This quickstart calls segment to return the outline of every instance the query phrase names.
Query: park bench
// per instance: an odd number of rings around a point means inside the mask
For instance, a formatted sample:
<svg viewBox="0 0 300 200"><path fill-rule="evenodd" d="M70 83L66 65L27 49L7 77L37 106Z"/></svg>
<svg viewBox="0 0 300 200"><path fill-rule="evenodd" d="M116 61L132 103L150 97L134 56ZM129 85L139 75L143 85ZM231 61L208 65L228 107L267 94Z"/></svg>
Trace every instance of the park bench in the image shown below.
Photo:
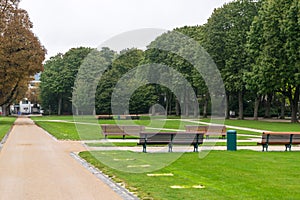
<svg viewBox="0 0 300 200"><path fill-rule="evenodd" d="M174 144L183 145L193 145L194 147L194 152L198 152L198 146L203 143L203 134L205 133L185 132L168 132L150 133L142 132L141 131L138 145L143 145L143 152L147 153L146 152L146 149L148 144L168 144L168 151L171 152Z"/></svg>
<svg viewBox="0 0 300 200"><path fill-rule="evenodd" d="M95 117L99 120L112 120L113 118L113 116L111 115L99 115Z"/></svg>
<svg viewBox="0 0 300 200"><path fill-rule="evenodd" d="M296 144L300 144L300 132L263 132L262 134L262 138L261 142L256 143L259 145L262 145L263 148L262 151L266 150L267 152L268 150L268 146L271 145L285 145L286 149L285 150L286 152L289 148L289 151L291 151L291 146Z"/></svg>
<svg viewBox="0 0 300 200"><path fill-rule="evenodd" d="M138 120L141 118L137 115L117 115L115 116L117 120Z"/></svg>
<svg viewBox="0 0 300 200"><path fill-rule="evenodd" d="M140 132L144 131L145 129L145 127L144 126L132 125L126 125L108 124L103 124L101 125L102 133L105 137L106 140L108 135L112 135L117 136L115 135L123 136L123 139L125 139L125 136L128 135L133 135L138 136Z"/></svg>
<svg viewBox="0 0 300 200"><path fill-rule="evenodd" d="M224 140L226 136L226 126L222 125L211 125L207 126L195 125L187 125L185 126L186 132L204 132L207 140L211 136L221 136Z"/></svg>

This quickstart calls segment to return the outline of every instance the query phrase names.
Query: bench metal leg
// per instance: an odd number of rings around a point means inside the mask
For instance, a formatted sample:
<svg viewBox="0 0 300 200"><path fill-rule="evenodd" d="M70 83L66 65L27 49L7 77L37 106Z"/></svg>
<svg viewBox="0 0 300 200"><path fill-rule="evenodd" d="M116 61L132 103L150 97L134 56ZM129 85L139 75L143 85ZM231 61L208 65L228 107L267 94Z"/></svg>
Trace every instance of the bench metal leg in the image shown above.
<svg viewBox="0 0 300 200"><path fill-rule="evenodd" d="M200 145L196 144L194 146L194 152L198 152L198 146Z"/></svg>
<svg viewBox="0 0 300 200"><path fill-rule="evenodd" d="M146 153L146 144L143 144L143 153Z"/></svg>
<svg viewBox="0 0 300 200"><path fill-rule="evenodd" d="M168 147L169 145L169 148L168 152L172 152L172 147L173 147L172 143L169 143Z"/></svg>
<svg viewBox="0 0 300 200"><path fill-rule="evenodd" d="M262 151L264 151L266 149L267 152L268 150L268 144L263 144L262 147L263 147Z"/></svg>
<svg viewBox="0 0 300 200"><path fill-rule="evenodd" d="M285 145L286 149L285 151L287 151L289 149L290 152L291 150L291 144L287 144Z"/></svg>

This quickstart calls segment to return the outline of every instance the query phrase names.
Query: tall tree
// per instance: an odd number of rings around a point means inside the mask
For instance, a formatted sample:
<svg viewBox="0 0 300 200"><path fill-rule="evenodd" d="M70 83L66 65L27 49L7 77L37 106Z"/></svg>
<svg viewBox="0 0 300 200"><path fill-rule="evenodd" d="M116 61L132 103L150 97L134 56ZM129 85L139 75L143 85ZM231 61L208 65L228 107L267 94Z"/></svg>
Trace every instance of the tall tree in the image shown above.
<svg viewBox="0 0 300 200"><path fill-rule="evenodd" d="M298 105L300 89L300 81L299 76L300 72L299 63L300 52L299 48L300 44L299 8L300 4L298 0L276 0L265 0L259 13L259 16L254 20L249 37L249 51L251 51L253 55L256 55L252 69L257 74L254 78L258 86L259 91L265 91L280 92L289 99L291 110L291 122L297 122Z"/></svg>
<svg viewBox="0 0 300 200"><path fill-rule="evenodd" d="M238 94L239 106L239 119L243 119L243 96L245 92L245 84L243 77L245 72L248 71L249 67L247 60L246 41L247 43L247 33L250 29L250 27L254 18L258 13L257 2L253 0L236 0L227 4L222 7L215 10L205 26L205 39L204 46L213 58L221 72L226 89L227 95L232 94ZM226 112L228 116L228 108Z"/></svg>
<svg viewBox="0 0 300 200"><path fill-rule="evenodd" d="M78 48L73 48L64 54L59 54L53 57L46 61L45 65L45 69L41 76L41 92L42 104L45 109L52 108L52 112L55 111L59 115L63 113L72 113L72 104L71 99L75 80L78 70L86 56L91 52L91 48L81 47Z"/></svg>
<svg viewBox="0 0 300 200"><path fill-rule="evenodd" d="M111 114L111 105L117 110L120 105L112 105L111 98L116 85L122 76L123 76L129 71L139 66L139 65L144 58L144 53L142 50L134 49L126 49L121 51L119 55L116 55L115 52L108 53L106 48L101 50L107 53L103 53L103 57L108 61L110 61L111 64L101 78L98 85L96 95L96 105L97 113L104 114ZM118 98L122 98L122 94L123 90L118 93L114 93L121 96ZM120 114L125 114L123 113L117 113ZM127 86L130 87L130 85ZM137 101L137 99L134 100Z"/></svg>
<svg viewBox="0 0 300 200"><path fill-rule="evenodd" d="M0 72L0 106L6 106L19 99L24 97L27 90L29 81L32 80L33 75L43 70L42 63L44 59L46 50L40 43L37 37L31 31L33 25L30 21L26 11L18 8L19 1L8 1L1 0L0 3Z"/></svg>

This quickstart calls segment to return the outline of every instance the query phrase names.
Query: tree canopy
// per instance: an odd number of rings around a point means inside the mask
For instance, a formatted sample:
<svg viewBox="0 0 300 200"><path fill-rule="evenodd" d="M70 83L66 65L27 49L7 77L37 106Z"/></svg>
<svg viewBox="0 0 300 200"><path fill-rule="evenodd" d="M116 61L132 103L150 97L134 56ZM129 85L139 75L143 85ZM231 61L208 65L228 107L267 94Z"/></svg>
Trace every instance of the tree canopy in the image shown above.
<svg viewBox="0 0 300 200"><path fill-rule="evenodd" d="M25 10L18 8L19 0L1 0L0 3L0 106L4 105L8 105L19 99L23 98L28 88L28 83L36 73L41 72L43 68L42 62L44 61L46 50L41 44L39 40L33 33L31 30L33 25L30 21L27 13Z"/></svg>
<svg viewBox="0 0 300 200"><path fill-rule="evenodd" d="M212 114L213 98L219 95L223 98L218 103L227 107L221 114L229 118L229 110L239 111L239 118L243 119L244 115L257 117L264 116L279 115L279 105L283 116L286 108L285 103L289 104L293 123L297 121L297 116L300 88L299 60L300 56L299 0L235 0L216 9L204 25L178 27L159 36L149 44L146 50L132 49L125 49L119 53L106 48L89 52L85 50L73 49L65 54L60 54L46 62L42 80L46 82L41 85L42 93L46 108L50 105L57 110L61 110L60 105L73 104L80 113L80 105L89 107L89 103L93 100L95 107L88 109L99 114L112 114L112 107L122 106L118 103L112 106L112 98L122 100L127 98L124 91L129 88L135 89L131 96L129 112L138 114L148 112L152 105L161 104L167 114L197 115L191 110L198 106L202 115L206 117L208 113ZM85 51L84 55L90 54L83 64L85 66L93 66L84 68L78 72L78 64L82 61L81 50ZM197 99L195 103L187 91L188 86L192 89ZM77 73L82 77L72 84ZM222 93L222 87L224 82L226 94ZM212 63L217 66L217 70L213 69ZM73 90L73 98L71 103L70 96ZM221 73L222 78L213 75ZM119 114L124 114L121 109ZM54 101L53 105L48 101ZM124 84L120 85L121 80Z"/></svg>

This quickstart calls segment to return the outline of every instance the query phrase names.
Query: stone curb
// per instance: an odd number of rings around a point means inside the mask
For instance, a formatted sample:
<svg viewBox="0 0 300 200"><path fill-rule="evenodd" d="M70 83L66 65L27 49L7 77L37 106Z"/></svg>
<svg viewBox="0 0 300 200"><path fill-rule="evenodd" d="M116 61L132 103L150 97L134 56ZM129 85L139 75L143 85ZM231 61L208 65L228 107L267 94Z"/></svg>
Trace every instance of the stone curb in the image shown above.
<svg viewBox="0 0 300 200"><path fill-rule="evenodd" d="M100 171L91 165L83 159L77 154L73 152L71 152L70 155L72 157L88 170L90 172L103 182L109 186L111 188L119 195L125 200L139 200L139 198L135 196L126 189L116 183L111 179Z"/></svg>

